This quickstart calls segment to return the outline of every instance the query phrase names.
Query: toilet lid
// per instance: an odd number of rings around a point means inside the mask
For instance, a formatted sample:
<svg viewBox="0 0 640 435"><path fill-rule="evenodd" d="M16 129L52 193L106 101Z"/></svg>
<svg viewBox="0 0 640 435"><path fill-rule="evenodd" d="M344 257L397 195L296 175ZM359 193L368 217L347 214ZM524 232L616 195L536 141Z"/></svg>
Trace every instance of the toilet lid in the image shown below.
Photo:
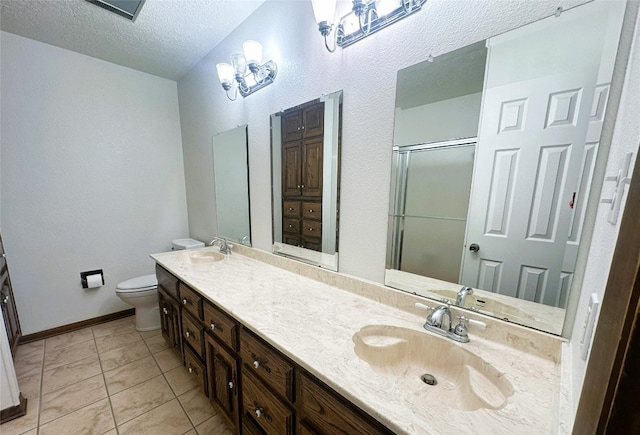
<svg viewBox="0 0 640 435"><path fill-rule="evenodd" d="M123 291L138 291L151 289L157 287L157 279L155 274L146 275L138 277L127 280L118 284L116 288Z"/></svg>

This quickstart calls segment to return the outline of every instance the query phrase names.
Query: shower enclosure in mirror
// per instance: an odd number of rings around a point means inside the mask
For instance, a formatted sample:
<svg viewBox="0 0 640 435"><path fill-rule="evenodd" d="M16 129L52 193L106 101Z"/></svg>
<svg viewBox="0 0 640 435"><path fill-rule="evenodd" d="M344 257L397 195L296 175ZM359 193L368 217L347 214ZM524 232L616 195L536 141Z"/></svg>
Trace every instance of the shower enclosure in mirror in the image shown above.
<svg viewBox="0 0 640 435"><path fill-rule="evenodd" d="M342 92L339 91L271 115L272 147L273 252L333 270L338 270L338 229L340 153Z"/></svg>
<svg viewBox="0 0 640 435"><path fill-rule="evenodd" d="M596 160L624 10L624 2L593 2L424 62L398 72L389 229L385 284L455 304L460 286L473 287L473 294L465 299L466 308L560 335L571 287L592 179Z"/></svg>
<svg viewBox="0 0 640 435"><path fill-rule="evenodd" d="M244 245L251 246L251 240L249 196L247 125L243 125L213 136L213 153L215 192L216 198L217 235Z"/></svg>

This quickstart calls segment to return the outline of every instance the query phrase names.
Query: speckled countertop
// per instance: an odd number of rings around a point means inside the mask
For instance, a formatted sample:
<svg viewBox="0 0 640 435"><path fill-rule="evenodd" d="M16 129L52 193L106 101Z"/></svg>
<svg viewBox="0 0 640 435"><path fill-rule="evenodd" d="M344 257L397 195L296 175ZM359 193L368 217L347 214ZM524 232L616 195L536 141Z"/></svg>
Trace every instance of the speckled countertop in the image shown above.
<svg viewBox="0 0 640 435"><path fill-rule="evenodd" d="M461 409L450 396L440 395L436 389L413 377L382 374L373 369L355 354L353 336L367 325L385 325L401 327L428 334L422 327L426 315L413 309L413 301L426 301L377 284L316 268L249 248L238 247L238 251L216 263L194 264L184 261L184 251L153 254L152 258L293 360L395 432L411 434L468 433L489 434L544 434L557 433L560 395L560 338L486 318L487 329L469 327L470 343L461 344L451 341L450 346L460 346L480 357L504 375L515 391L501 409L491 410L482 408L471 411ZM448 364L448 354L440 356Z"/></svg>

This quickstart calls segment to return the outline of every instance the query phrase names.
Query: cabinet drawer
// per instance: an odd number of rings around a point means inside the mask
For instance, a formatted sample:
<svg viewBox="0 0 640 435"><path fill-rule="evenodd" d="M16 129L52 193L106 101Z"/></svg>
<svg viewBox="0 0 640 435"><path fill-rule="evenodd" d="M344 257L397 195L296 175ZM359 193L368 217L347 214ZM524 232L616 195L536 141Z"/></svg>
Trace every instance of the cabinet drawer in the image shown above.
<svg viewBox="0 0 640 435"><path fill-rule="evenodd" d="M293 402L294 376L294 370L292 365L281 355L274 349L256 337L246 329L242 329L241 334L240 352L241 358L246 366L247 371L254 373L283 397Z"/></svg>
<svg viewBox="0 0 640 435"><path fill-rule="evenodd" d="M336 433L351 434L391 434L393 433L381 425L370 422L364 413L344 399L338 397L334 393L302 373L299 397L299 402L301 403L299 419L306 427L307 433L332 434Z"/></svg>
<svg viewBox="0 0 640 435"><path fill-rule="evenodd" d="M199 320L203 320L202 299L200 295L181 282L179 284L179 299L181 304L183 308L187 311L194 317Z"/></svg>
<svg viewBox="0 0 640 435"><path fill-rule="evenodd" d="M209 333L215 336L223 343L233 350L238 351L238 323L225 313L216 307L208 303L204 303L204 311L205 323L207 326Z"/></svg>
<svg viewBox="0 0 640 435"><path fill-rule="evenodd" d="M287 233L295 234L299 234L300 232L300 220L298 219L284 218L283 221L283 231Z"/></svg>
<svg viewBox="0 0 640 435"><path fill-rule="evenodd" d="M196 355L192 352L190 348L185 346L185 365L188 372L198 384L206 396L208 396L207 386L206 379L206 372L203 364Z"/></svg>
<svg viewBox="0 0 640 435"><path fill-rule="evenodd" d="M283 201L283 217L299 218L301 215L301 201Z"/></svg>
<svg viewBox="0 0 640 435"><path fill-rule="evenodd" d="M204 329L200 322L194 319L187 313L183 311L182 322L182 326L183 342L189 344L198 355L202 358L204 354L203 350L204 348Z"/></svg>
<svg viewBox="0 0 640 435"><path fill-rule="evenodd" d="M158 285L164 289L166 293L167 293L175 299L178 300L178 279L170 273L156 263L156 274L158 282Z"/></svg>
<svg viewBox="0 0 640 435"><path fill-rule="evenodd" d="M293 411L284 403L263 386L259 380L252 376L246 367L243 370L242 386L243 388L243 406L245 418L250 415L253 421L269 434L293 434Z"/></svg>
<svg viewBox="0 0 640 435"><path fill-rule="evenodd" d="M303 218L314 219L321 220L322 216L322 207L320 202L303 202L302 205L302 214Z"/></svg>
<svg viewBox="0 0 640 435"><path fill-rule="evenodd" d="M322 226L321 222L315 221L303 220L302 227L303 225L302 231L302 235L310 237L321 237Z"/></svg>

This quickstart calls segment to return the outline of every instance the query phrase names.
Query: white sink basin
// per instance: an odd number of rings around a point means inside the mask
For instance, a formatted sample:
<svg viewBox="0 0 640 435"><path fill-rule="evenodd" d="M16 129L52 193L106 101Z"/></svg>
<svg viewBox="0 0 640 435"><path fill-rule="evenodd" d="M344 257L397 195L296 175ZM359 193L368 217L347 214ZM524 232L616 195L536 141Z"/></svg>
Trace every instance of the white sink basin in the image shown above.
<svg viewBox="0 0 640 435"><path fill-rule="evenodd" d="M481 409L495 410L503 408L514 391L511 384L500 371L477 355L465 349L464 344L460 345L448 339L436 336L427 332L385 325L367 325L353 336L357 356L368 364L376 373L397 378L397 384L408 384L406 388L419 389L419 395L416 400L424 400L426 407L431 399L465 411ZM425 374L435 378L437 384L431 385L431 378L421 379Z"/></svg>
<svg viewBox="0 0 640 435"><path fill-rule="evenodd" d="M196 251L188 251L183 253L181 258L184 262L196 264L211 263L223 260L225 257L224 255L218 252L207 250L200 250Z"/></svg>

